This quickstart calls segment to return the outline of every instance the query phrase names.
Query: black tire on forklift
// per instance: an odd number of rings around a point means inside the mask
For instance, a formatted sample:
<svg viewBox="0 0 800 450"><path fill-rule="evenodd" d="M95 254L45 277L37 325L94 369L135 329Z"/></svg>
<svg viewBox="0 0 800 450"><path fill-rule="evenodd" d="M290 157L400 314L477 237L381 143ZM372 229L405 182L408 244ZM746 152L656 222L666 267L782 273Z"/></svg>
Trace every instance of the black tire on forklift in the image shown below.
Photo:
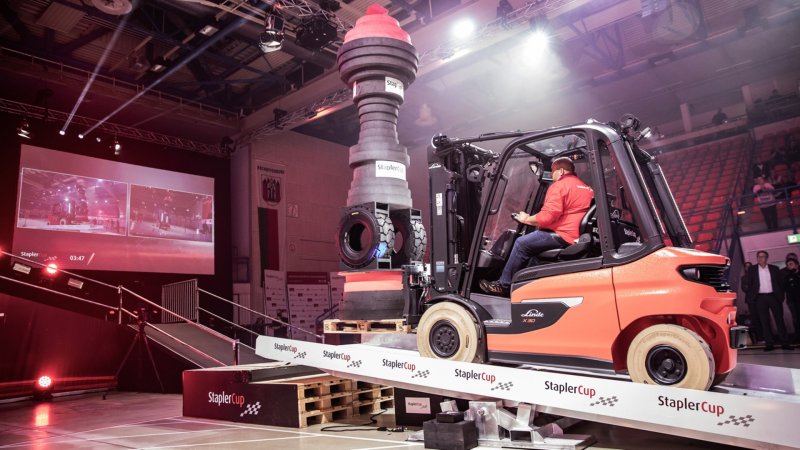
<svg viewBox="0 0 800 450"><path fill-rule="evenodd" d="M398 268L413 261L422 261L427 244L427 234L422 222L419 220L410 220L408 214L396 215L392 214L392 221L395 232L395 245L398 245L398 234L402 241L399 249L395 249L392 256L392 268Z"/></svg>
<svg viewBox="0 0 800 450"><path fill-rule="evenodd" d="M732 372L726 372L728 373L720 374L716 374L712 383L711 387L717 386L718 385L724 382L730 374Z"/></svg>
<svg viewBox="0 0 800 450"><path fill-rule="evenodd" d="M483 344L477 319L464 308L454 303L448 302L443 302L434 305L426 310L417 326L417 344L419 354L424 357L469 362L481 362L483 358Z"/></svg>
<svg viewBox="0 0 800 450"><path fill-rule="evenodd" d="M67 225L67 223L66 219L63 218L59 220L59 225Z"/></svg>
<svg viewBox="0 0 800 450"><path fill-rule="evenodd" d="M715 363L709 346L701 336L687 328L671 324L658 324L642 330L633 340L628 350L627 361L628 370L632 381L640 383L666 385L690 389L705 390L711 388L715 375Z"/></svg>
<svg viewBox="0 0 800 450"><path fill-rule="evenodd" d="M342 262L350 268L363 268L369 265L378 258L390 255L394 245L394 229L391 219L385 212L379 211L372 212L367 207L357 207L341 218L339 226L339 232L337 244Z"/></svg>

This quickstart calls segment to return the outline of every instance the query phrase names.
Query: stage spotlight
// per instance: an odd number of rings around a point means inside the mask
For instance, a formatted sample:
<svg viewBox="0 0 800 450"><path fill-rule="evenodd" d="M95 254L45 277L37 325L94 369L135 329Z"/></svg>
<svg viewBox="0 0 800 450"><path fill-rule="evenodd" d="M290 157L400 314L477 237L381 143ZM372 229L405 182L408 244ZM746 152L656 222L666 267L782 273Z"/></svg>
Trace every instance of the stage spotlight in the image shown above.
<svg viewBox="0 0 800 450"><path fill-rule="evenodd" d="M121 145L116 136L114 138L110 146L111 149L113 149L115 157L120 155L122 146Z"/></svg>
<svg viewBox="0 0 800 450"><path fill-rule="evenodd" d="M79 133L78 136L79 139L84 139L84 135L83 133Z"/></svg>
<svg viewBox="0 0 800 450"><path fill-rule="evenodd" d="M475 22L470 19L462 19L454 24L452 29L452 33L455 38L459 40L464 40L469 38L473 36L475 32Z"/></svg>
<svg viewBox="0 0 800 450"><path fill-rule="evenodd" d="M529 57L537 57L542 55L548 50L550 38L544 30L534 30L533 32L526 42L526 52Z"/></svg>
<svg viewBox="0 0 800 450"><path fill-rule="evenodd" d="M14 262L12 269L13 271L21 273L27 275L29 275L32 269L30 266L18 262Z"/></svg>
<svg viewBox="0 0 800 450"><path fill-rule="evenodd" d="M47 401L52 400L53 383L53 379L47 375L43 375L38 378L35 383L34 388L34 399L42 401Z"/></svg>
<svg viewBox="0 0 800 450"><path fill-rule="evenodd" d="M96 137L96 142L100 143L102 140L103 139L99 136Z"/></svg>
<svg viewBox="0 0 800 450"><path fill-rule="evenodd" d="M52 276L57 274L58 272L58 268L57 264L53 263L50 263L45 266L45 271L48 275Z"/></svg>
<svg viewBox="0 0 800 450"><path fill-rule="evenodd" d="M59 135L64 136L66 133L66 131L62 129L62 130L59 131Z"/></svg>
<svg viewBox="0 0 800 450"><path fill-rule="evenodd" d="M276 11L272 10L267 12L265 17L264 30L259 36L259 47L263 53L273 52L281 49L284 37L284 21L281 15Z"/></svg>
<svg viewBox="0 0 800 450"><path fill-rule="evenodd" d="M18 127L16 131L18 136L26 139L30 139L31 137L30 125L27 118L23 117L20 122Z"/></svg>

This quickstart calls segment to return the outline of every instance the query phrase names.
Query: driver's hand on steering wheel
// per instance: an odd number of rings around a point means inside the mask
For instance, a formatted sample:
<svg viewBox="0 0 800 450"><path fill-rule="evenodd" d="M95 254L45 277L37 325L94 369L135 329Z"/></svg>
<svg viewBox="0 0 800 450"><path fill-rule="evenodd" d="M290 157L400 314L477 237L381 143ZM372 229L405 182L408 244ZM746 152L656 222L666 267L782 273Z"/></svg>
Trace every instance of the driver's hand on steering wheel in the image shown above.
<svg viewBox="0 0 800 450"><path fill-rule="evenodd" d="M530 215L522 211L519 212L512 215L512 217L517 221L525 225L525 221L530 217Z"/></svg>

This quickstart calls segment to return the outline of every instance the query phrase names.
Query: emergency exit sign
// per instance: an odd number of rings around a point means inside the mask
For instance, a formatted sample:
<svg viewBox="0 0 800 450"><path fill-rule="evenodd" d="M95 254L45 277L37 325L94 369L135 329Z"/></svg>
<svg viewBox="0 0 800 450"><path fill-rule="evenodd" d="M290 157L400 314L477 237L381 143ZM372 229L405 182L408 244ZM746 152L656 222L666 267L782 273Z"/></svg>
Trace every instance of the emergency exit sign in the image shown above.
<svg viewBox="0 0 800 450"><path fill-rule="evenodd" d="M789 235L787 236L787 240L789 244L800 244L800 234L792 234L794 235Z"/></svg>

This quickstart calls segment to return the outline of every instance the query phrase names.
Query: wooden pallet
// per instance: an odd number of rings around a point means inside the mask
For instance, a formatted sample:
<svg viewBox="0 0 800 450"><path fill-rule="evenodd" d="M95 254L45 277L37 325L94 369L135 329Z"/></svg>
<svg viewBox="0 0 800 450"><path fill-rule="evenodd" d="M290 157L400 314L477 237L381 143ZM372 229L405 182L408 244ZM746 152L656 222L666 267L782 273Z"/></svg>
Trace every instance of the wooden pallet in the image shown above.
<svg viewBox="0 0 800 450"><path fill-rule="evenodd" d="M404 319L359 320L334 319L324 320L324 333L387 333L402 332L407 333L411 331L411 327L404 324Z"/></svg>
<svg viewBox="0 0 800 450"><path fill-rule="evenodd" d="M358 390L353 392L353 401L369 401L374 400L380 398L391 397L394 395L393 388L385 386L379 386L381 387L376 387Z"/></svg>
<svg viewBox="0 0 800 450"><path fill-rule="evenodd" d="M353 408L349 405L347 406L341 406L319 411L310 411L301 413L299 419L299 427L304 428L312 425L329 423L351 417L353 414Z"/></svg>
<svg viewBox="0 0 800 450"><path fill-rule="evenodd" d="M353 401L353 394L349 392L342 392L319 397L307 398L298 400L299 410L304 412L325 411L344 406L351 406Z"/></svg>
<svg viewBox="0 0 800 450"><path fill-rule="evenodd" d="M354 401L352 404L353 415L358 415L369 414L392 408L394 407L394 396L390 397L378 398L372 400L360 401Z"/></svg>
<svg viewBox="0 0 800 450"><path fill-rule="evenodd" d="M316 399L334 394L347 393L351 393L353 389L353 380L329 376L306 376L302 377L268 381L263 383L274 385L284 385L296 390L296 399Z"/></svg>

